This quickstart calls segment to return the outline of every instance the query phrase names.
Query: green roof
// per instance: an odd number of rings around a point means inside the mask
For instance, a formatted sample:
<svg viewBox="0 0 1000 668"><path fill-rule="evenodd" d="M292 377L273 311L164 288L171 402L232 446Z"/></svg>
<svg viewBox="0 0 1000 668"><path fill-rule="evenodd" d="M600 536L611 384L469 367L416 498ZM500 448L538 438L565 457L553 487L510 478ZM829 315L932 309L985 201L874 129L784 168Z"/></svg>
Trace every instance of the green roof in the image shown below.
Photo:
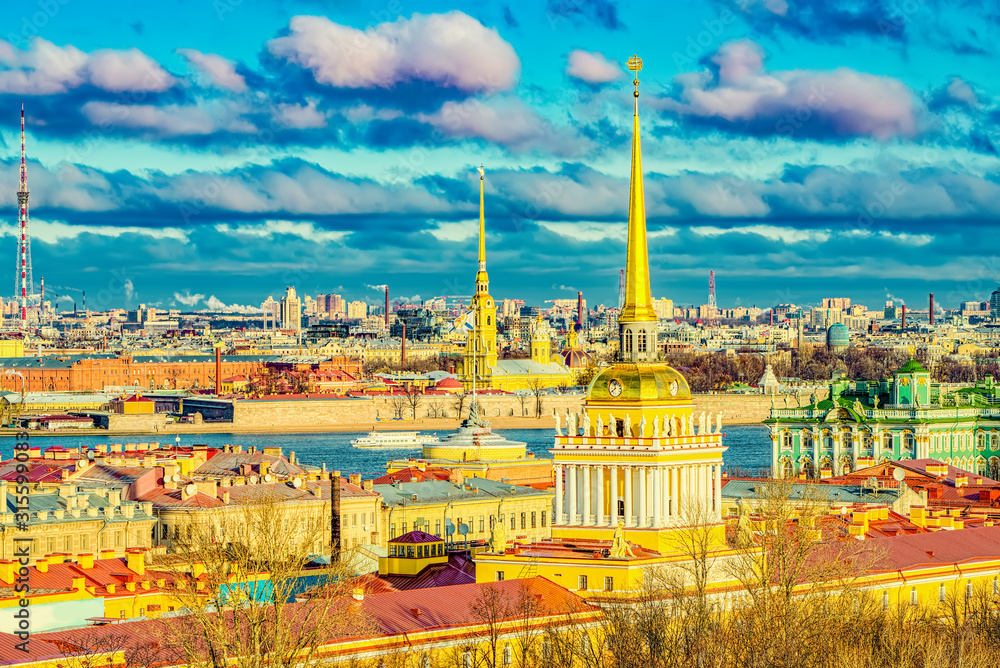
<svg viewBox="0 0 1000 668"><path fill-rule="evenodd" d="M897 374L912 373L928 373L926 369L918 362L914 359L910 359L907 363L902 366L897 372Z"/></svg>

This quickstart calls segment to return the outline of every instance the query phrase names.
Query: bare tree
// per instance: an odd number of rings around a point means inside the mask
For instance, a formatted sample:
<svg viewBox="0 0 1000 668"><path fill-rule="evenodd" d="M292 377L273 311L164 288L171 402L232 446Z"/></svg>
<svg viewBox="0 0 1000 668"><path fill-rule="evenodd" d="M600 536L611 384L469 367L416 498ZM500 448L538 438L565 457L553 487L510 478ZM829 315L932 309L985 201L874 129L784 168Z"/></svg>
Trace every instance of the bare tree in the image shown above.
<svg viewBox="0 0 1000 668"><path fill-rule="evenodd" d="M453 395L453 404L455 408L458 419L461 420L463 412L468 396L463 390Z"/></svg>
<svg viewBox="0 0 1000 668"><path fill-rule="evenodd" d="M398 419L402 419L408 403L408 399L406 395L402 394L392 394L390 397L390 404L394 413L394 418Z"/></svg>
<svg viewBox="0 0 1000 668"><path fill-rule="evenodd" d="M528 402L529 398L529 394L518 393L516 397L519 403L521 411L520 415L522 417L526 416L526 409Z"/></svg>
<svg viewBox="0 0 1000 668"><path fill-rule="evenodd" d="M417 416L417 410L424 397L418 388L411 386L406 392L405 396L406 402L410 407L413 419L416 420Z"/></svg>
<svg viewBox="0 0 1000 668"><path fill-rule="evenodd" d="M216 668L232 666L251 668L291 667L311 663L322 643L346 633L357 634L367 632L372 628L358 606L347 605L351 558L343 558L323 571L313 571L309 590L303 576L311 554L317 553L329 540L328 522L306 522L285 503L270 495L264 495L228 514L215 514L209 521L190 522L179 530L180 539L174 546L181 556L185 573L177 575L177 598L188 614L171 620L171 641L181 650L185 663Z"/></svg>
<svg viewBox="0 0 1000 668"><path fill-rule="evenodd" d="M535 401L535 414L536 418L540 418L542 414L542 399L545 388L539 379L531 379L528 383L528 388Z"/></svg>

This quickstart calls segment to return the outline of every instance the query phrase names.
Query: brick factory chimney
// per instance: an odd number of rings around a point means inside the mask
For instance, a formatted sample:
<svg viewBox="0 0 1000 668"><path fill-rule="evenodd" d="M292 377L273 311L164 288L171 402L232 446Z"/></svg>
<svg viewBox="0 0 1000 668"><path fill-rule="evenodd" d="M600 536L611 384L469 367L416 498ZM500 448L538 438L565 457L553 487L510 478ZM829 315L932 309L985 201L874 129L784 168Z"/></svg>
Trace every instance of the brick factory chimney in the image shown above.
<svg viewBox="0 0 1000 668"><path fill-rule="evenodd" d="M934 293L929 293L929 325L934 325Z"/></svg>
<svg viewBox="0 0 1000 668"><path fill-rule="evenodd" d="M340 488L341 476L339 471L335 471L330 474L331 494L331 539L330 543L331 559L331 563L338 563L340 559L341 532L342 534L341 521L341 499Z"/></svg>
<svg viewBox="0 0 1000 668"><path fill-rule="evenodd" d="M582 291L578 291L578 313L577 324L583 325L583 302Z"/></svg>
<svg viewBox="0 0 1000 668"><path fill-rule="evenodd" d="M401 364L405 366L406 360L406 324L404 321L402 324L401 347Z"/></svg>
<svg viewBox="0 0 1000 668"><path fill-rule="evenodd" d="M384 323L387 330L389 326L389 289L388 285L385 285L385 302L384 319Z"/></svg>
<svg viewBox="0 0 1000 668"><path fill-rule="evenodd" d="M221 346L217 344L215 348L215 392L216 396L221 396Z"/></svg>
<svg viewBox="0 0 1000 668"><path fill-rule="evenodd" d="M902 306L901 329L901 331L905 331L906 327L906 306L904 303Z"/></svg>

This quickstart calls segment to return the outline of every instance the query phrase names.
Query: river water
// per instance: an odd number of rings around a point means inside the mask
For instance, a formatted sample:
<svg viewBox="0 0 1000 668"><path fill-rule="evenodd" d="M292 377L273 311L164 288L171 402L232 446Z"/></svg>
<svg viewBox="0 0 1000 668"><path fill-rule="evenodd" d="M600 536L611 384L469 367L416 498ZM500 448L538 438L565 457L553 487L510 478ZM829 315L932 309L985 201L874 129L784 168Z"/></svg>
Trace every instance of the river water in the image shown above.
<svg viewBox="0 0 1000 668"><path fill-rule="evenodd" d="M384 474L386 461L419 456L421 449L362 449L351 447L350 440L364 434L360 432L326 432L322 433L261 434L230 434L222 433L181 435L180 445L202 444L217 447L227 444L238 444L247 447L281 446L285 454L292 450L302 463L319 466L325 462L328 470L362 473L366 478ZM753 471L770 465L770 442L766 427L759 425L732 425L724 429L723 444L728 448L724 455L725 468ZM73 447L78 445L89 446L105 443L130 443L152 441L152 437L94 434L78 436L40 437L32 440L32 445L40 445L43 449L53 446ZM510 440L527 442L528 451L540 458L552 458L547 449L553 445L553 429L504 429L496 430ZM5 460L13 456L14 438L0 439L0 454Z"/></svg>

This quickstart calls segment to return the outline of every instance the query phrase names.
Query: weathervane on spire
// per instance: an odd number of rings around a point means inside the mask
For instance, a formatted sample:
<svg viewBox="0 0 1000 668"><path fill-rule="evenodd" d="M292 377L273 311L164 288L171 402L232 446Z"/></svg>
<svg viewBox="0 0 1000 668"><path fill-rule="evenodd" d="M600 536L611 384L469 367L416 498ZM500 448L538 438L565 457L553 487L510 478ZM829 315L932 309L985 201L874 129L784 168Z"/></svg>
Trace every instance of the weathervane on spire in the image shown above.
<svg viewBox="0 0 1000 668"><path fill-rule="evenodd" d="M485 179L484 178L484 168L482 164L478 167L478 170L481 180Z"/></svg>
<svg viewBox="0 0 1000 668"><path fill-rule="evenodd" d="M634 96L635 100L635 113L638 114L638 106L637 108L638 101L637 99L639 95L638 90L639 81L638 78L638 72L642 70L643 64L642 59L635 55L634 55L628 59L627 64L629 70L635 72L634 86L635 86Z"/></svg>

